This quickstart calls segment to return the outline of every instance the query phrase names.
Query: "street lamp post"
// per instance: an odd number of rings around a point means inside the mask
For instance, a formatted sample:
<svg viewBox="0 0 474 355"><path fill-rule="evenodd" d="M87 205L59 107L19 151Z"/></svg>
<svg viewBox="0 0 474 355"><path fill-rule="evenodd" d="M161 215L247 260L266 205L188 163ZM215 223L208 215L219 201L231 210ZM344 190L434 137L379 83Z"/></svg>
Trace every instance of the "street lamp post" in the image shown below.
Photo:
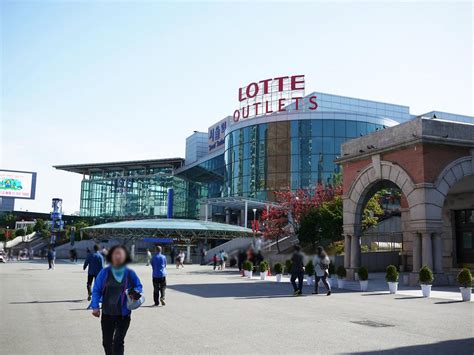
<svg viewBox="0 0 474 355"><path fill-rule="evenodd" d="M257 209L255 208L253 208L254 217L253 222L253 241L255 245L256 228L256 215Z"/></svg>

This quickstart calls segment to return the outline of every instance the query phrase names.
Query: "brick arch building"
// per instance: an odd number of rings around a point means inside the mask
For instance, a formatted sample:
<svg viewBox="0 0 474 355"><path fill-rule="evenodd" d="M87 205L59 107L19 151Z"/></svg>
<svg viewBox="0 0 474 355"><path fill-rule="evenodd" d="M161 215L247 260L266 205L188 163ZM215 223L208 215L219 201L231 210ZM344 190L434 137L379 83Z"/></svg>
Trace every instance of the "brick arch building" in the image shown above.
<svg viewBox="0 0 474 355"><path fill-rule="evenodd" d="M344 210L345 267L349 269L349 277L353 277L356 269L360 266L360 256L361 216L365 203L377 191L384 187L398 187L402 193L401 211L402 215L403 253L407 255L405 269L416 272L423 265L431 266L436 275L436 282L441 283L453 282L450 273L462 266L474 267L474 125L470 124L422 118L417 119L347 142L342 147L342 156L337 162L343 166ZM417 275L413 273L410 279L411 284L417 282Z"/></svg>

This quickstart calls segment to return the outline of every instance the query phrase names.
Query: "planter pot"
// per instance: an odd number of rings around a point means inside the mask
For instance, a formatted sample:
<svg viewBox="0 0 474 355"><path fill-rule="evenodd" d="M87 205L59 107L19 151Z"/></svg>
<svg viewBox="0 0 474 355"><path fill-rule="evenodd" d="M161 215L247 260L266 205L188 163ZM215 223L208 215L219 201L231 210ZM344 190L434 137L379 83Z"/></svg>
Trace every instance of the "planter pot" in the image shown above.
<svg viewBox="0 0 474 355"><path fill-rule="evenodd" d="M423 284L421 285L422 293L423 297L427 297L426 298L430 297L431 290L431 286L433 285L427 284Z"/></svg>
<svg viewBox="0 0 474 355"><path fill-rule="evenodd" d="M267 272L260 272L260 278L261 280L265 280L267 275Z"/></svg>
<svg viewBox="0 0 474 355"><path fill-rule="evenodd" d="M471 288L469 287L460 287L460 289L462 297L462 301L467 302L469 302L471 299Z"/></svg>
<svg viewBox="0 0 474 355"><path fill-rule="evenodd" d="M368 280L361 280L359 281L360 285L361 291L367 291L368 287Z"/></svg>
<svg viewBox="0 0 474 355"><path fill-rule="evenodd" d="M282 276L282 274L277 274L276 277L276 282L281 282Z"/></svg>
<svg viewBox="0 0 474 355"><path fill-rule="evenodd" d="M306 283L309 287L310 286L314 284L314 278L310 276L307 276L306 279Z"/></svg>
<svg viewBox="0 0 474 355"><path fill-rule="evenodd" d="M389 290L391 294L396 294L398 289L398 282L388 282Z"/></svg>
<svg viewBox="0 0 474 355"><path fill-rule="evenodd" d="M345 280L343 279L337 279L337 286L339 289L343 289L345 285Z"/></svg>
<svg viewBox="0 0 474 355"><path fill-rule="evenodd" d="M252 271L248 271L246 269L244 272L244 276L247 278L252 278Z"/></svg>

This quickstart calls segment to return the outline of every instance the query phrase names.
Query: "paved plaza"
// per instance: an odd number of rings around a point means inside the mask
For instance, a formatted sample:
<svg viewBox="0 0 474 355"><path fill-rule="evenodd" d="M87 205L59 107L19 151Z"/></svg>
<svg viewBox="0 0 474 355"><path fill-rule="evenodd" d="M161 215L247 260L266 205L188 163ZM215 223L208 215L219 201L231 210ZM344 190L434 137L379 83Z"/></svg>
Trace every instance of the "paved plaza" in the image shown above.
<svg viewBox="0 0 474 355"><path fill-rule="evenodd" d="M147 303L132 314L132 321L125 343L125 351L129 354L175 353L180 354L234 354L317 353L472 354L474 349L474 304L458 302L455 293L435 292L437 298L423 299L418 291L401 290L400 294L392 295L376 287L366 293L336 290L331 297L310 295L308 286L303 297L291 297L289 282L278 284L272 281L249 280L241 278L235 270L213 272L210 267L186 266L184 270L169 269L167 303L166 307L152 308L151 269L143 265L132 265L143 282ZM55 271L48 271L46 262L17 262L0 265L0 354L102 354L100 322L86 310L86 274L82 269L82 264L58 263Z"/></svg>

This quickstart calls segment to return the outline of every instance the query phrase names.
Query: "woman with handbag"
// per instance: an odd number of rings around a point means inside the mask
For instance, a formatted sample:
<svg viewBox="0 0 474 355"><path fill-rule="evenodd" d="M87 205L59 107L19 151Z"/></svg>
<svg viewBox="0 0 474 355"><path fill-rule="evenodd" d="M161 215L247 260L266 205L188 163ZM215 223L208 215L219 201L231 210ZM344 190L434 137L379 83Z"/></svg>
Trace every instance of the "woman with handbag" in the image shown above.
<svg viewBox="0 0 474 355"><path fill-rule="evenodd" d="M93 316L100 317L101 313L99 302L102 302L102 314L101 321L103 344L106 355L122 355L124 352L124 341L130 322L131 310L139 307L144 301L142 285L138 277L135 272L126 266L131 260L129 252L125 246L121 245L116 245L110 249L106 257L109 266L103 269L96 278L93 289L91 306Z"/></svg>

